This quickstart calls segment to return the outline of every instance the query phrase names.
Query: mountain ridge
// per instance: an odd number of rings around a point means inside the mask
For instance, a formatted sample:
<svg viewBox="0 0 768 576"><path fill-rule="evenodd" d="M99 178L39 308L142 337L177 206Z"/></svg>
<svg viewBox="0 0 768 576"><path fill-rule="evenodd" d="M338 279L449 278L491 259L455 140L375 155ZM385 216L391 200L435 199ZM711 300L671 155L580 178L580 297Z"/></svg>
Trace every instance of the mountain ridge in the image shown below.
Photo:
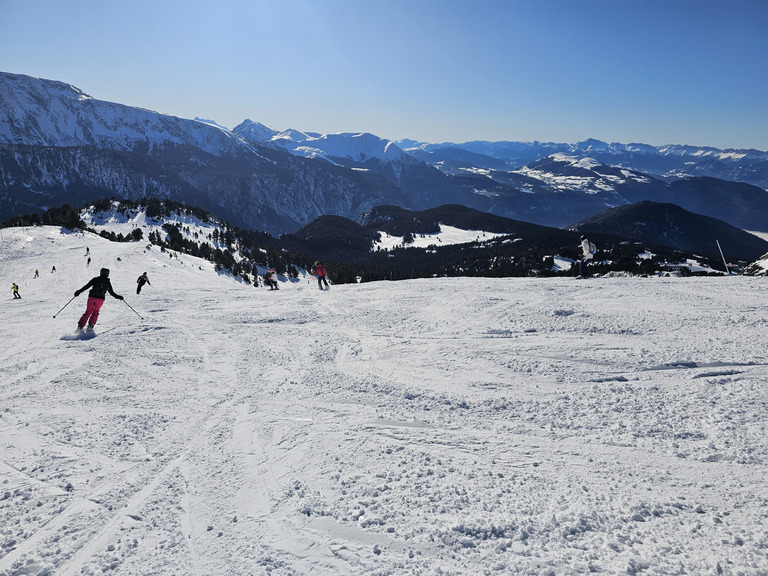
<svg viewBox="0 0 768 576"><path fill-rule="evenodd" d="M572 225L572 229L588 234L597 233L619 235L639 241L659 243L677 249L686 251L714 253L718 251L718 241L724 251L749 261L755 260L768 251L768 242L717 219L687 211L674 204L643 201L636 204L612 208Z"/></svg>
<svg viewBox="0 0 768 576"><path fill-rule="evenodd" d="M295 278L299 270L309 270L316 258L333 267L335 282L352 282L360 273L371 279L399 279L436 276L532 276L565 275L581 257L580 234L586 232L599 248L592 267L594 274L654 274L661 270L693 269L698 273L716 273L721 267L722 258L713 239L722 239L730 261L738 267L745 266L754 255L768 252L768 243L717 220L692 214L669 204L676 212L673 221L658 208L643 216L642 225L654 232L640 236L623 222L611 229L610 222L631 211L630 222L650 203L606 211L607 224L560 229L512 220L457 205L446 205L418 212L385 205L370 210L356 222L340 216L321 216L297 232L278 237L237 227L198 207L149 198L138 203L105 199L80 209L65 206L9 223L13 226L57 225L73 230L89 230L116 242L148 241L164 250L205 258L242 281L253 284L268 267ZM679 230L694 230L685 236L686 244L679 243Z"/></svg>
<svg viewBox="0 0 768 576"><path fill-rule="evenodd" d="M424 159L391 141L363 132L326 135L290 130L284 132L247 120L230 132L211 120L189 120L95 99L69 84L0 72L0 207L0 216L6 218L69 202L95 200L108 195L136 200L146 196L193 202L243 226L278 234L296 231L324 214L354 219L375 206L390 204L417 211L445 204L459 204L493 214L548 226L562 227L611 207L646 200L665 202L673 196L680 207L722 218L741 228L768 231L768 223L756 215L768 212L768 193L748 184L705 179L679 185L629 167L608 165L600 157L611 145L590 139L581 143L592 155L538 147L548 154L512 170L507 161L479 155L484 152L500 155L530 151L532 146L514 142L476 143L477 153L450 148L450 160ZM724 211L737 196L739 206ZM634 144L634 152L646 149Z"/></svg>

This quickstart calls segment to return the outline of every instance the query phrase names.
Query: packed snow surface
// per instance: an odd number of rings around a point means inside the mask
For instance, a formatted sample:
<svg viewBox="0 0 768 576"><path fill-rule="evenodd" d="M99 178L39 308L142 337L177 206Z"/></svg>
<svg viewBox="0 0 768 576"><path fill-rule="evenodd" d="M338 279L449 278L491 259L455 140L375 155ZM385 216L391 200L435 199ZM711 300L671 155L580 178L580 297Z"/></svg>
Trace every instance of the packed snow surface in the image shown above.
<svg viewBox="0 0 768 576"><path fill-rule="evenodd" d="M0 574L226 575L641 574L768 574L768 444L765 437L768 414L768 286L764 278L437 279L336 285L322 292L310 277L283 283L270 293L217 273L208 262L161 252L143 242L113 243L96 236L43 227L2 230L1 273L5 287L0 418ZM102 267L109 267L114 288L126 302L107 297L93 339L74 339L74 328L88 295L69 300ZM136 278L146 270L152 284L135 294ZM12 299L11 282L18 283L22 299Z"/></svg>

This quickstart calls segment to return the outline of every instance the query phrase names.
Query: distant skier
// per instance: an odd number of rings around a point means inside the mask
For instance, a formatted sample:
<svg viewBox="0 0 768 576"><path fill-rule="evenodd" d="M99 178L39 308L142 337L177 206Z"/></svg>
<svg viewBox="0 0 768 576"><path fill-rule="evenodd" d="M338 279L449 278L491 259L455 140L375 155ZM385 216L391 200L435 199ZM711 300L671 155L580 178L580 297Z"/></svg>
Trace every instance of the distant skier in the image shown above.
<svg viewBox="0 0 768 576"><path fill-rule="evenodd" d="M140 276L138 277L137 282L137 289L136 294L140 294L141 290L145 283L151 285L151 281L150 283L146 272L145 272Z"/></svg>
<svg viewBox="0 0 768 576"><path fill-rule="evenodd" d="M19 293L19 288L17 284L13 282L12 287L14 298L15 299L21 299L21 297Z"/></svg>
<svg viewBox="0 0 768 576"><path fill-rule="evenodd" d="M270 286L270 290L279 290L278 284L275 278L276 273L274 269L270 269L264 276L264 278L266 285Z"/></svg>
<svg viewBox="0 0 768 576"><path fill-rule="evenodd" d="M581 278L586 279L589 277L588 270L589 263L592 261L595 250L594 244L589 241L586 236L582 235L581 238L582 257L579 269Z"/></svg>
<svg viewBox="0 0 768 576"><path fill-rule="evenodd" d="M317 261L314 264L314 268L312 273L317 277L318 281L319 289L323 291L323 283L328 290L329 286L327 279L327 275L326 271L322 265Z"/></svg>
<svg viewBox="0 0 768 576"><path fill-rule="evenodd" d="M39 276L39 269L36 269L35 272L34 278L38 278Z"/></svg>
<svg viewBox="0 0 768 576"><path fill-rule="evenodd" d="M86 247L86 255L89 255L90 254L90 250L89 247Z"/></svg>
<svg viewBox="0 0 768 576"><path fill-rule="evenodd" d="M52 268L51 273L57 272L56 271L56 269L55 264Z"/></svg>
<svg viewBox="0 0 768 576"><path fill-rule="evenodd" d="M91 262L91 258L89 257L88 256L87 265L85 266L89 267Z"/></svg>
<svg viewBox="0 0 768 576"><path fill-rule="evenodd" d="M123 296L116 294L113 290L109 276L109 269L102 268L99 276L92 278L85 286L74 292L75 298L90 287L86 310L78 322L78 330L83 330L88 323L88 330L92 330L98 319L100 310L105 301L106 292L109 292L116 299L123 300Z"/></svg>

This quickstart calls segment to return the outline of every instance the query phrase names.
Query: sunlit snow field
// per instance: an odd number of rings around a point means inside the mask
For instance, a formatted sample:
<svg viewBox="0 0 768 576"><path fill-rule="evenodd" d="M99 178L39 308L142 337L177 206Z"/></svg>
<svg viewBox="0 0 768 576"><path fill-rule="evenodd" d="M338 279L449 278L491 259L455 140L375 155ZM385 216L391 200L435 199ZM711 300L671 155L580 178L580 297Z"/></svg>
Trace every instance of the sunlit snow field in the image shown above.
<svg viewBox="0 0 768 576"><path fill-rule="evenodd" d="M270 293L217 273L209 262L148 249L146 242L112 243L91 234L63 233L57 228L2 229L0 274L5 290L0 358L0 574L244 575L623 574L768 574L768 393L768 282L763 278L438 279L334 285L327 293L305 276ZM101 267L109 267L115 290L126 297L125 303L107 296L94 339L71 339L87 297L83 294L54 316ZM135 295L136 277L146 270L152 284ZM12 298L11 282L18 283L22 300Z"/></svg>

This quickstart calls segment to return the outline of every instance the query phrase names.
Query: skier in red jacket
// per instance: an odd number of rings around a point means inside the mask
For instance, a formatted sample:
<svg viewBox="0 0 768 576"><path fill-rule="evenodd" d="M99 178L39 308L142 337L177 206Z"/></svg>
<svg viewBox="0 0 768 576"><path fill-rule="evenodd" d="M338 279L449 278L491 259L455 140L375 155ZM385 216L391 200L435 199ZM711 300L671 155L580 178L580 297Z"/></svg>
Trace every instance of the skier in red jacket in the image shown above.
<svg viewBox="0 0 768 576"><path fill-rule="evenodd" d="M322 265L317 261L314 264L313 275L317 276L318 280L319 289L323 291L323 283L325 284L325 288L328 289L329 285L326 277L327 275L326 271Z"/></svg>

